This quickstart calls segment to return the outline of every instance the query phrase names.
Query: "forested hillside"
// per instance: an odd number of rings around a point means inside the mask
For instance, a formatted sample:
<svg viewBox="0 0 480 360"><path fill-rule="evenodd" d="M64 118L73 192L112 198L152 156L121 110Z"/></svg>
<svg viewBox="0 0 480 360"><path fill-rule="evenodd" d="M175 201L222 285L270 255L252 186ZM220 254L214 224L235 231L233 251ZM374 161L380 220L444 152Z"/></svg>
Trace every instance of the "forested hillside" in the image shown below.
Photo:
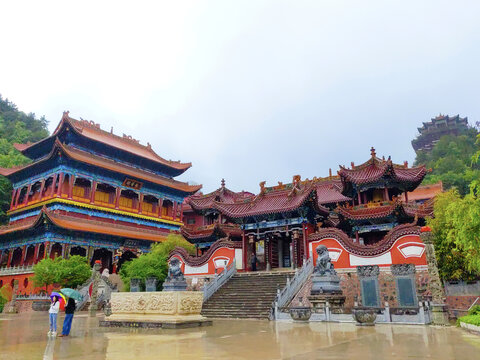
<svg viewBox="0 0 480 360"><path fill-rule="evenodd" d="M15 104L4 98L0 95L0 167L9 167L27 164L30 160L25 157L12 146L15 143L35 142L49 135L47 128L48 121L43 117L37 118L34 113L27 114L19 110ZM7 219L5 214L9 207L12 188L8 180L4 177L0 175L0 223L4 223Z"/></svg>
<svg viewBox="0 0 480 360"><path fill-rule="evenodd" d="M469 191L470 183L474 180L480 178L480 164L474 162L472 157L480 148L480 143L477 139L477 132L475 128L471 128L463 134L459 136L449 135L443 136L433 148L431 152L418 151L415 162L417 164L424 164L433 171L425 177L424 183L435 183L442 180L445 190L456 188L461 195L466 195Z"/></svg>

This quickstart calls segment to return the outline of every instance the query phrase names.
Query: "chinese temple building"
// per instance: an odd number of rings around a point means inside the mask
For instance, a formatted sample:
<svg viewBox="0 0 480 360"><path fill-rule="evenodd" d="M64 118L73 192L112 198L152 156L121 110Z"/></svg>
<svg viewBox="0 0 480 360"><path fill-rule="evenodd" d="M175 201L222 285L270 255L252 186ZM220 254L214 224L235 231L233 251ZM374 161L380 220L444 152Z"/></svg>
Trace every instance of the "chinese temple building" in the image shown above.
<svg viewBox="0 0 480 360"><path fill-rule="evenodd" d="M342 166L335 177L331 172L328 177L302 180L297 174L289 184L280 183L272 187L267 187L264 182L260 183L260 192L255 195L243 192L237 193L222 187L209 194L196 194L185 199L189 207L187 225L181 230L186 238L206 249L215 241L222 239L236 244L237 268L246 271L251 270L252 253L256 256L258 270L279 268L300 267L304 261L315 254L315 248L321 243L327 243L335 268L348 268L363 264L388 265L408 259L395 257L402 242L396 242L401 236L412 235L403 253L420 257L414 261L426 264L419 235L419 227L424 224L424 217L432 215L434 194L442 190L434 186L415 192L427 172L425 166L409 167L407 162L400 164L393 163L390 158L379 158L372 147L370 158L361 165L351 164L350 169ZM216 255L211 251L202 256L214 259ZM411 201L409 197L419 197L418 201ZM192 270L192 274L201 274L202 272Z"/></svg>
<svg viewBox="0 0 480 360"><path fill-rule="evenodd" d="M458 115L454 116L442 115L440 114L439 116L432 118L430 122L424 122L422 127L418 128L419 135L416 139L412 140L412 145L415 151L415 152L422 151L431 151L440 138L445 135L459 135L468 130L468 117L462 118Z"/></svg>
<svg viewBox="0 0 480 360"><path fill-rule="evenodd" d="M9 169L1 168L0 173L12 181L13 189L8 225L0 227L0 280L2 284L21 273L24 278L20 283L20 292L31 292L33 286L27 282L32 273L31 265L46 257L79 255L88 257L90 263L100 259L103 268L116 273L122 263L148 251L152 243L161 241L172 231L179 231L182 224L182 205L184 198L198 191L202 186L195 186L173 179L191 167L190 163L166 160L155 153L149 144L145 145L127 135L119 136L101 129L99 125L91 121L72 119L66 111L59 124L51 136L34 144L15 144L16 148L33 161L28 165Z"/></svg>
<svg viewBox="0 0 480 360"><path fill-rule="evenodd" d="M253 194L245 191L239 192L234 192L225 187L225 180L222 179L220 188L208 194L197 193L185 199L183 206L184 225L181 231L184 237L196 246L197 250L197 254L202 254L215 242L220 239L240 241L242 237L242 231L239 225L232 222L214 207L214 203L221 203L230 204L243 199L253 196Z"/></svg>

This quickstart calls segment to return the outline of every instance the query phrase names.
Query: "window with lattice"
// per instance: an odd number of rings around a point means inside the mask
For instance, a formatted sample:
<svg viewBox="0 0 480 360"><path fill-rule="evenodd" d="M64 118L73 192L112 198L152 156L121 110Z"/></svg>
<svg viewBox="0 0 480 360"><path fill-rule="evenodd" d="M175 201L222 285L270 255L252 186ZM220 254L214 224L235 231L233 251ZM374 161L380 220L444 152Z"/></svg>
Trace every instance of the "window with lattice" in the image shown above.
<svg viewBox="0 0 480 360"><path fill-rule="evenodd" d="M152 204L147 202L143 202L142 205L142 211L147 212L148 212L152 213L153 211L153 206Z"/></svg>
<svg viewBox="0 0 480 360"><path fill-rule="evenodd" d="M95 201L99 202L108 203L109 203L109 193L100 191L97 190L95 193Z"/></svg>
<svg viewBox="0 0 480 360"><path fill-rule="evenodd" d="M85 188L81 186L74 186L73 189L73 193L72 191L73 196L78 197L85 197Z"/></svg>
<svg viewBox="0 0 480 360"><path fill-rule="evenodd" d="M128 198L121 196L119 199L119 204L121 207L132 208L133 208L133 199L129 198Z"/></svg>

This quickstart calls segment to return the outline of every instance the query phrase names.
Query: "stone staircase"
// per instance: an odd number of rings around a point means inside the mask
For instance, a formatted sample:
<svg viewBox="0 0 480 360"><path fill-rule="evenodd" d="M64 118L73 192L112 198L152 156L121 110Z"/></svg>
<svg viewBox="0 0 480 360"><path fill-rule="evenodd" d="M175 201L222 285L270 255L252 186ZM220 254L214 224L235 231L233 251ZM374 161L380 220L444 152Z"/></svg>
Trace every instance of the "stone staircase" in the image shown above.
<svg viewBox="0 0 480 360"><path fill-rule="evenodd" d="M288 276L291 280L294 275L294 271L284 271L240 273L236 274L203 304L202 315L211 318L239 318L268 319L270 314L271 308L277 293L277 289L284 289Z"/></svg>

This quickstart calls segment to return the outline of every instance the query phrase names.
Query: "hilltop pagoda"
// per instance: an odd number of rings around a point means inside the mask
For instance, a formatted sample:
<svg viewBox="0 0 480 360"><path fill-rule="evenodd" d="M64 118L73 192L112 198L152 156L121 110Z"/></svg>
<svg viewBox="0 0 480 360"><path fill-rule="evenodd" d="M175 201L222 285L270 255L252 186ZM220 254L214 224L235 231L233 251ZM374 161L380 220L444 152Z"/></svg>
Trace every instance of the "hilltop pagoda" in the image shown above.
<svg viewBox="0 0 480 360"><path fill-rule="evenodd" d="M16 148L33 161L29 165L8 169L0 168L0 174L6 176L12 183L13 189L9 215L9 224L0 228L0 263L3 268L0 272L0 280L3 284L1 275L9 273L10 277L23 273L23 293L33 290L28 283L32 265L46 257L78 255L86 256L91 264L98 259L102 262L102 268L116 273L122 263L148 251L152 243L163 241L170 231L179 231L182 224L182 205L184 198L198 191L202 186L195 186L173 179L191 167L190 163L166 160L155 153L150 144L144 145L127 135L119 136L101 129L99 125L91 121L72 119L66 111L59 124L51 136L34 144L15 144Z"/></svg>
<svg viewBox="0 0 480 360"><path fill-rule="evenodd" d="M424 151L428 152L432 150L434 146L443 135L460 135L468 130L468 117L462 118L459 115L453 116L444 115L440 114L429 122L424 122L421 128L417 128L419 133L418 137L412 141L412 147L414 148L415 152Z"/></svg>

